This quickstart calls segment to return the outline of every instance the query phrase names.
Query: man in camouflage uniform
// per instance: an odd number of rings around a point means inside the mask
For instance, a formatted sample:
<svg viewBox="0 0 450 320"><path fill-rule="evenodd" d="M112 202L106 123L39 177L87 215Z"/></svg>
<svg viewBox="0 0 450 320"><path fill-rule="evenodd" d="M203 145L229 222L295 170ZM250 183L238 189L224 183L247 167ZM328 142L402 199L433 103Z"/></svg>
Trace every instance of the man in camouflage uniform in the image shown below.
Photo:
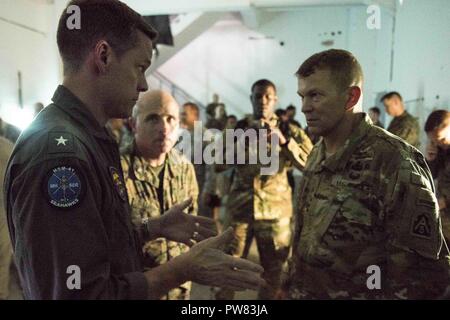
<svg viewBox="0 0 450 320"><path fill-rule="evenodd" d="M426 153L426 158L433 176L437 181L437 195L442 222L444 235L447 241L450 240L450 112L446 110L436 110L430 114L425 124L425 132L427 133L428 143Z"/></svg>
<svg viewBox="0 0 450 320"><path fill-rule="evenodd" d="M250 97L253 108L253 115L239 121L236 129L241 129L245 131L249 129L267 129L271 135L278 135L279 165L277 171L269 175L261 175L261 163L253 164L235 164L233 176L226 206L226 214L230 224L234 228L235 240L231 245L230 252L233 256L246 257L253 237L256 237L260 261L264 269L263 277L268 284L266 288L262 288L259 293L259 299L273 299L280 285L281 270L288 256L291 239L292 198L291 191L287 178L287 169L293 165L299 169L303 169L313 145L303 130L290 124L284 133L279 128L280 121L274 113L274 107L277 101L276 88L272 82L264 79L258 81L253 84ZM233 299L233 293L223 290L216 295L217 299ZM215 170L229 169L230 166L222 166L218 165Z"/></svg>
<svg viewBox="0 0 450 320"><path fill-rule="evenodd" d="M122 150L121 161L129 197L129 201L132 208L132 221L137 226L141 225L144 220L158 217L174 205L192 197L193 203L189 210L190 214L197 215L197 207L198 187L193 165L183 155L173 148L176 138L175 134L179 121L179 106L171 95L162 91L150 91L143 95L133 110L132 128L135 134L132 143ZM188 250L188 246L184 244L166 240L165 238L158 238L144 244L143 248L144 256L144 267L153 268L162 264ZM187 282L179 287L171 290L162 299L189 299L191 283Z"/></svg>
<svg viewBox="0 0 450 320"><path fill-rule="evenodd" d="M388 131L404 140L419 149L420 143L420 129L418 119L414 117L406 111L403 102L401 95L397 92L390 92L383 96L380 101L384 104L386 112L393 118L387 129Z"/></svg>
<svg viewBox="0 0 450 320"><path fill-rule="evenodd" d="M359 63L350 52L333 49L313 55L302 64L297 72L298 80L298 92L302 99L302 109L311 130L322 137L309 156L304 173L305 177L300 186L298 200L299 205L296 215L293 252L284 293L291 299L365 299L382 298L397 299L436 298L443 294L449 282L449 259L440 228L440 222L432 178L422 154L401 139L373 125L368 116L361 112L363 74Z"/></svg>

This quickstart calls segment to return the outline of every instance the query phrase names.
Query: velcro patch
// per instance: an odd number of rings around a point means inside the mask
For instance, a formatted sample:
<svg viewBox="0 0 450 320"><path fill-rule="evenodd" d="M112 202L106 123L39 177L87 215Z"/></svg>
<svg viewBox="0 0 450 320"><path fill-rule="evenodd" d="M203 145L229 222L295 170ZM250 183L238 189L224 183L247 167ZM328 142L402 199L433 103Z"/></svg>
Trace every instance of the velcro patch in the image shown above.
<svg viewBox="0 0 450 320"><path fill-rule="evenodd" d="M429 218L426 214L419 214L415 215L412 221L411 228L411 234L414 236L419 237L425 239L431 239L431 226Z"/></svg>
<svg viewBox="0 0 450 320"><path fill-rule="evenodd" d="M109 169L114 187L122 200L122 201L127 202L128 198L127 197L127 191L125 185L122 180L118 170L114 167L110 167Z"/></svg>
<svg viewBox="0 0 450 320"><path fill-rule="evenodd" d="M61 132L50 132L48 135L48 153L71 153L75 152L74 147L74 140L73 135L67 132L63 131Z"/></svg>
<svg viewBox="0 0 450 320"><path fill-rule="evenodd" d="M82 188L81 180L77 173L75 169L69 166L61 166L53 168L47 182L47 191L49 198L49 202L54 206L60 208L68 208L72 207L76 205L80 202L80 199Z"/></svg>

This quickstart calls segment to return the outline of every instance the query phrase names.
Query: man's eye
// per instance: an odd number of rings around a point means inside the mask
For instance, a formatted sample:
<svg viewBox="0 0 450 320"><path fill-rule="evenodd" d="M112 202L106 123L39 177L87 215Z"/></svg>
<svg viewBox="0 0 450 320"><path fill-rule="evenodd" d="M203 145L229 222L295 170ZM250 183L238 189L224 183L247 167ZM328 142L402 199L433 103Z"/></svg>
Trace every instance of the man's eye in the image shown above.
<svg viewBox="0 0 450 320"><path fill-rule="evenodd" d="M159 118L161 118L157 115L151 115L147 117L147 121L150 122L155 122L159 121Z"/></svg>

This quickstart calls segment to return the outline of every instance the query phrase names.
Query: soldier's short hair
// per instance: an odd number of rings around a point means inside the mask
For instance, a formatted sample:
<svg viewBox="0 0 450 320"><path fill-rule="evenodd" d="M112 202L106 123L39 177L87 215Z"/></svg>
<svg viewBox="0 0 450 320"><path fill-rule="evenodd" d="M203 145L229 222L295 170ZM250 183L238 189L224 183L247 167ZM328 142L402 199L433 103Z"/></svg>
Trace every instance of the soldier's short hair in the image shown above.
<svg viewBox="0 0 450 320"><path fill-rule="evenodd" d="M381 112L379 108L377 107L372 107L368 110L371 111L379 115L381 114Z"/></svg>
<svg viewBox="0 0 450 320"><path fill-rule="evenodd" d="M296 107L295 106L291 104L292 105L288 105L286 109L287 111L292 110L296 111Z"/></svg>
<svg viewBox="0 0 450 320"><path fill-rule="evenodd" d="M80 69L86 57L96 42L102 39L106 40L111 46L119 57L136 45L137 41L137 30L141 31L153 41L155 40L158 34L156 30L146 23L140 15L125 4L117 0L71 0L62 14L59 21L57 33L57 43L64 67L64 72L75 72ZM80 28L68 28L67 23L74 13L67 8L74 5L80 9Z"/></svg>
<svg viewBox="0 0 450 320"><path fill-rule="evenodd" d="M265 79L259 79L261 80L257 80L251 87L251 92L253 92L256 87L260 87L264 88L268 87L272 87L276 93L276 87L274 83L269 80Z"/></svg>
<svg viewBox="0 0 450 320"><path fill-rule="evenodd" d="M300 78L304 78L310 76L318 70L330 70L333 80L342 88L346 88L353 85L362 85L363 81L363 72L361 66L354 55L349 51L338 49L331 49L317 53L311 56L301 64L295 75Z"/></svg>
<svg viewBox="0 0 450 320"><path fill-rule="evenodd" d="M199 111L199 109L198 105L192 102L187 102L183 104L183 108L188 107L193 109L197 111Z"/></svg>
<svg viewBox="0 0 450 320"><path fill-rule="evenodd" d="M395 91L392 91L382 96L382 99L381 97L380 102L382 102L386 99L390 99L395 96L399 98L401 102L402 101L403 101L402 97L399 93Z"/></svg>
<svg viewBox="0 0 450 320"><path fill-rule="evenodd" d="M445 110L441 109L442 110L436 110L431 113L428 117L425 123L424 129L427 133L432 131L437 128L441 128L450 125L450 111Z"/></svg>

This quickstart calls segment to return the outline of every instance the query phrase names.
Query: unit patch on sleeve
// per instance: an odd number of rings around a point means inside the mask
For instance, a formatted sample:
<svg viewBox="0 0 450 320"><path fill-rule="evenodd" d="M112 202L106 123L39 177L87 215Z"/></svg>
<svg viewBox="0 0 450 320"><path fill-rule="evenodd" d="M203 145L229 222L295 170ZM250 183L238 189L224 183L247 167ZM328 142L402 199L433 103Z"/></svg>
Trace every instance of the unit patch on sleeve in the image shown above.
<svg viewBox="0 0 450 320"><path fill-rule="evenodd" d="M52 169L49 177L47 183L47 191L49 198L49 202L54 206L60 208L68 208L72 207L76 205L80 202L80 199L82 188L81 180L75 169L69 166L60 166Z"/></svg>

